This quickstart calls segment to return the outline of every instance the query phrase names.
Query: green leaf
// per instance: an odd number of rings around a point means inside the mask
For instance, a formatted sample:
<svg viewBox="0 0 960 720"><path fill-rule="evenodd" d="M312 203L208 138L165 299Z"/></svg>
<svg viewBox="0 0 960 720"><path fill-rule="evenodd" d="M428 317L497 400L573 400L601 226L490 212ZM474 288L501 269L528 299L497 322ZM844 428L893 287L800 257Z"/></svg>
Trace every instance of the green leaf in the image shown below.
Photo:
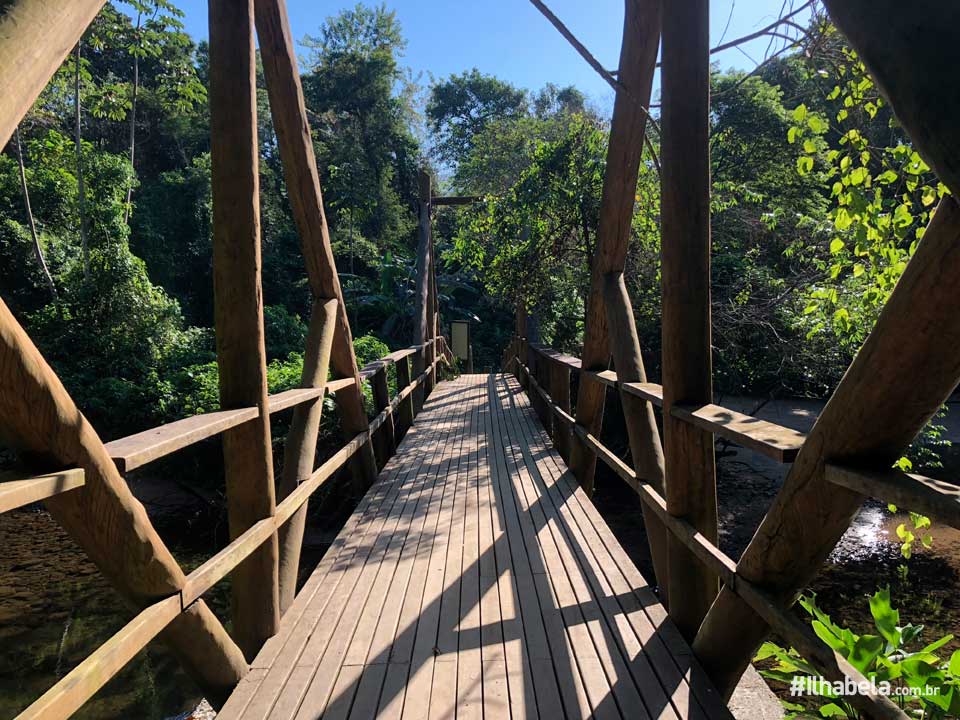
<svg viewBox="0 0 960 720"><path fill-rule="evenodd" d="M860 166L850 172L849 176L850 184L856 186L863 184L869 175L868 174L868 168Z"/></svg>
<svg viewBox="0 0 960 720"><path fill-rule="evenodd" d="M956 650L951 657L948 666L949 673L956 678L960 676L960 650Z"/></svg>
<svg viewBox="0 0 960 720"><path fill-rule="evenodd" d="M796 164L798 173L802 176L807 174L813 169L814 163L812 157L804 155L797 158Z"/></svg>
<svg viewBox="0 0 960 720"><path fill-rule="evenodd" d="M864 274L865 270L864 266L859 263L855 263L852 268L852 273L855 278L860 276Z"/></svg>
<svg viewBox="0 0 960 720"><path fill-rule="evenodd" d="M792 125L788 130L787 135L787 139L789 144L793 144L797 141L798 128Z"/></svg>
<svg viewBox="0 0 960 720"><path fill-rule="evenodd" d="M883 173L877 176L876 180L883 184L890 184L896 182L899 176L893 171L888 169Z"/></svg>
<svg viewBox="0 0 960 720"><path fill-rule="evenodd" d="M799 123L803 122L807 116L808 111L804 103L795 108L792 114L794 120Z"/></svg>
<svg viewBox="0 0 960 720"><path fill-rule="evenodd" d="M881 635L895 648L899 647L901 640L901 632L898 627L900 622L899 611L891 607L889 587L877 591L870 599L870 610L874 619L874 623ZM898 536L901 531L898 527Z"/></svg>
<svg viewBox="0 0 960 720"><path fill-rule="evenodd" d="M830 246L830 253L834 255L838 254L843 250L845 246L845 242L838 238L836 238L831 241Z"/></svg>
<svg viewBox="0 0 960 720"><path fill-rule="evenodd" d="M852 225L853 219L845 207L838 208L838 209L834 218L834 224L837 230L843 231L848 229Z"/></svg>
<svg viewBox="0 0 960 720"><path fill-rule="evenodd" d="M811 114L807 120L808 127L816 134L822 134L826 132L828 128L827 123L817 115Z"/></svg>
<svg viewBox="0 0 960 720"><path fill-rule="evenodd" d="M823 717L850 717L842 707L835 703L828 703L819 708L820 715Z"/></svg>
<svg viewBox="0 0 960 720"><path fill-rule="evenodd" d="M803 145L804 152L811 154L815 154L817 150L816 146L812 140L804 140Z"/></svg>
<svg viewBox="0 0 960 720"><path fill-rule="evenodd" d="M921 200L923 206L928 207L936 201L937 195L936 189L930 186L926 186L923 188Z"/></svg>

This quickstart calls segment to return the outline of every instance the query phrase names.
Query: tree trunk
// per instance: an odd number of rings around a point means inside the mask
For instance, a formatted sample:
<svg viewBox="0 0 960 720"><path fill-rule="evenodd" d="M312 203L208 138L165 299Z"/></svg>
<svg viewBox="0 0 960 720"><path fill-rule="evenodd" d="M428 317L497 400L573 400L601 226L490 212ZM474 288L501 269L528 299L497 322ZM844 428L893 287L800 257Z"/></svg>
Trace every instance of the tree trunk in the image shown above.
<svg viewBox="0 0 960 720"><path fill-rule="evenodd" d="M330 363L334 378L353 378L355 384L336 393L335 399L345 439L350 439L367 429L369 422L363 402L351 330L331 246L312 140L304 102L297 60L284 0L255 0L256 23L262 64L292 213L298 229L311 292L315 301L338 300L337 326L331 353ZM377 478L376 460L369 439L359 450L350 465L358 487L371 485Z"/></svg>
<svg viewBox="0 0 960 720"><path fill-rule="evenodd" d="M414 321L414 344L421 345L429 340L432 310L430 302L430 213L431 179L425 171L421 170L419 176L419 226L416 271L416 301ZM425 371L429 355L425 347L413 355L413 372L415 380ZM425 383L421 383L413 392L415 413L419 413L422 408L426 394Z"/></svg>
<svg viewBox="0 0 960 720"><path fill-rule="evenodd" d="M712 403L710 232L709 78L709 0L675 0L664 5L661 140L663 167L661 189L662 259L662 368L665 465L667 510L673 515L685 518L714 544L718 538L714 443L712 434L673 416L670 409L678 403L707 404ZM668 538L670 615L690 642L719 590L717 575L704 567L688 548L671 534Z"/></svg>
<svg viewBox="0 0 960 720"><path fill-rule="evenodd" d="M656 0L626 0L618 80L624 89L617 92L612 119L598 230L591 262L591 284L585 321L584 342L581 360L584 372L608 369L611 354L607 315L604 299L605 275L623 271L627 253L646 123L657 53L660 27L660 3ZM598 438L601 433L606 387L581 373L576 406L576 423ZM570 467L588 494L593 492L596 457L575 433L570 454ZM651 433L660 441L654 425ZM637 421L646 422L644 415Z"/></svg>
<svg viewBox="0 0 960 720"><path fill-rule="evenodd" d="M81 118L81 77L82 41L78 41L76 46L75 67L75 94L74 99L75 121L76 171L77 176L78 190L79 231L81 240L82 258L85 279L89 278L90 265L88 240L86 222L86 208L85 185L83 172Z"/></svg>
<svg viewBox="0 0 960 720"><path fill-rule="evenodd" d="M134 168L135 154L136 120L137 101L139 84L139 53L142 47L141 32L142 13L138 12L136 25L137 39L137 48L133 58L133 78L129 133L129 158L132 172ZM124 215L124 224L129 224L134 179L131 178L126 195Z"/></svg>
<svg viewBox="0 0 960 720"><path fill-rule="evenodd" d="M31 234L35 255L49 287L54 301L58 301L58 293L53 279L46 262L40 242L31 206L25 170L25 166L21 142L19 124L15 131L15 143L18 161L20 181L28 224Z"/></svg>

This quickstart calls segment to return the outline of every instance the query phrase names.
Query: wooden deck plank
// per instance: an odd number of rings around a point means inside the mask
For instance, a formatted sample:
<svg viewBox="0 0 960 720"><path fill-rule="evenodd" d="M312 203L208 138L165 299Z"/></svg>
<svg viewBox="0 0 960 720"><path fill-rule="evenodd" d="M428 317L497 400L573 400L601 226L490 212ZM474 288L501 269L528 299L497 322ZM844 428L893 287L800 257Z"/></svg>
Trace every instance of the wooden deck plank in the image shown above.
<svg viewBox="0 0 960 720"><path fill-rule="evenodd" d="M564 546L572 550L598 604L598 609L608 624L604 631L604 643L614 643L629 667L629 671L639 691L648 714L657 718L679 718L678 710L670 702L644 651L642 638L628 622L624 609L620 607L602 568L593 555L592 546L585 539L578 523L578 519L570 509L573 504L571 494L583 494L576 486L560 486L561 479L567 470L558 456L554 453L546 455L544 461L537 464L538 491L549 500L550 514L560 518L564 533ZM530 413L524 413L525 417L518 423L518 434L524 437L531 453L542 452L550 440L535 423ZM513 398L525 409L518 394ZM565 560L569 562L574 559L569 557Z"/></svg>
<svg viewBox="0 0 960 720"><path fill-rule="evenodd" d="M599 611L597 596L592 593L588 578L597 572L587 566L581 566L576 558L562 521L550 499L548 488L540 465L547 465L550 454L544 442L533 443L530 431L530 418L522 412L509 412L508 417L516 441L515 451L520 453L528 471L524 476L526 480L523 490L535 508L535 522L549 529L551 537L546 541L555 545L560 564L550 568L550 576L563 612L568 632L577 632L580 636L574 647L588 647L591 640L596 652L591 657L597 657L621 713L626 717L649 717L634 678L627 668L622 645L617 636L615 623L612 628L607 623L613 620ZM533 451L544 458L538 462L533 456Z"/></svg>
<svg viewBox="0 0 960 720"><path fill-rule="evenodd" d="M336 686L338 673L367 603L367 599L378 578L382 578L381 570L385 567L391 575L397 559L390 557L405 538L410 515L424 493L422 484L415 482L401 483L398 500L392 515L382 529L366 562L356 568L360 574L351 593L342 599L342 608L336 623L331 623L328 631L315 633L298 662L302 665L315 665L317 669L296 717L311 720L319 716L329 702L340 702ZM427 446L418 453L420 462L414 471L408 473L415 481L419 475L420 466L433 457ZM343 692L355 692L355 684L343 685ZM427 426L422 435L435 441Z"/></svg>
<svg viewBox="0 0 960 720"><path fill-rule="evenodd" d="M463 479L464 494L463 549L462 558L460 610L458 628L457 717L466 720L483 720L483 697L482 630L479 560L480 556L479 487L480 461L480 433L482 399L477 392L471 413L466 456L467 464Z"/></svg>
<svg viewBox="0 0 960 720"><path fill-rule="evenodd" d="M502 720L509 718L665 718L730 718L652 592L564 466L515 379L502 376L468 375L437 385L413 427L305 585L284 620L280 633L268 642L219 718L363 720L375 718Z"/></svg>
<svg viewBox="0 0 960 720"><path fill-rule="evenodd" d="M328 552L310 580L322 575L323 582L316 583L313 595L301 614L293 619L291 630L281 652L267 646L255 660L254 666L260 662L269 663L271 671L265 681L266 685L255 703L244 717L293 717L297 710L300 698L306 690L306 683L297 689L284 687L292 677L293 666L304 666L301 656L310 640L316 648L323 640L323 627L319 636L314 632L328 604L351 592L359 574L359 569L373 547L373 542L387 518L387 514L397 498L402 477L417 468L417 464L405 462L411 454L427 449L433 439L426 424L411 433L403 455L398 454L381 474L382 478L365 497L345 528L338 536L337 542L343 540L343 547L339 553ZM277 697L284 698L284 713L279 706L270 711ZM305 663L310 670L307 683L312 679L313 665ZM357 568L353 574L344 571L351 567ZM292 695L297 697L296 703L289 700ZM366 546L368 554L361 554ZM271 642L285 633L281 632Z"/></svg>
<svg viewBox="0 0 960 720"><path fill-rule="evenodd" d="M498 453L504 455L507 472L501 479L501 498L509 509L516 513L520 530L510 539L525 547L530 568L540 568L540 572L517 576L517 585L521 602L538 606L546 637L545 655L552 663L555 675L555 685L542 692L537 681L549 683L549 676L542 672L534 681L538 702L549 702L548 692L559 688L557 695L561 699L566 717L589 717L591 713L589 699L570 638L567 633L560 610L546 575L547 566L543 555L544 549L539 545L529 509L523 496L514 485L515 479L524 469L511 451L511 440L500 399L501 388L492 383L489 402L496 421L495 439ZM528 611L525 607L523 611L526 618ZM541 707L541 715L547 716Z"/></svg>
<svg viewBox="0 0 960 720"><path fill-rule="evenodd" d="M703 673L696 666L690 667L692 655L674 626L666 620L666 611L656 598L646 581L629 559L596 509L578 486L559 458L551 456L559 486L557 492L570 500L561 505L577 520L569 526L576 533L570 545L586 557L591 556L600 576L610 583L610 588L648 654L651 666L660 678L663 687L675 689L672 701L681 717L729 717L729 712L709 683L693 687L696 701L690 702L690 678ZM518 384L514 382L511 387L519 404L524 407L531 422L526 426L540 435L540 442L546 443L550 440L535 421L532 409Z"/></svg>

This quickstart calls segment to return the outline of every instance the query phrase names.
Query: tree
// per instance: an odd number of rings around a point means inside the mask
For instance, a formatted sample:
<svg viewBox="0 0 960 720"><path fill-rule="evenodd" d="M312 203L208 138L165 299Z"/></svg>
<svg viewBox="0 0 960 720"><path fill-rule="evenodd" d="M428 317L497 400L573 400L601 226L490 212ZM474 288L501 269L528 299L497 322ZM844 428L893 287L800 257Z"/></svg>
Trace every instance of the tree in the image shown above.
<svg viewBox="0 0 960 720"><path fill-rule="evenodd" d="M460 159L468 155L473 146L474 139L493 121L519 118L529 113L527 93L493 76L482 74L475 68L433 85L427 107L427 115L435 140L436 152L441 161L455 167Z"/></svg>

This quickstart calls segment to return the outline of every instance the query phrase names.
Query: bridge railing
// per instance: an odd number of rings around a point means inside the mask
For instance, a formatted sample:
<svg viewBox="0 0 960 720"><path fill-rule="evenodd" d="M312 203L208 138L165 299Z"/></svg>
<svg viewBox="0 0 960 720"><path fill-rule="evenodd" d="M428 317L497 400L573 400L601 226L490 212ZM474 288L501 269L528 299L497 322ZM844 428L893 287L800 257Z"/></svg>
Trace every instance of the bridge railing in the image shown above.
<svg viewBox="0 0 960 720"><path fill-rule="evenodd" d="M275 514L254 524L187 576L180 592L149 604L108 640L21 713L17 720L68 718L177 618L283 527L317 490L338 474L369 440L373 443L379 468L395 453L397 443L413 423L417 409L412 400L413 393L439 372L441 365L450 365L450 351L444 337L396 351L360 369L361 382L370 382L376 415L371 419L367 429L355 435L276 505ZM257 406L202 414L157 427L105 444L120 473L125 473L219 434L259 416ZM69 469L44 475L0 481L0 513L82 487L85 474L82 469ZM322 402L323 396L333 396L354 386L354 378L328 380L322 387L296 388L268 396L268 412L272 414L309 403ZM396 395L390 397L387 370L393 364L397 369ZM417 358L427 367L419 376L411 378L411 361ZM438 352L429 353L434 342Z"/></svg>
<svg viewBox="0 0 960 720"><path fill-rule="evenodd" d="M669 512L664 496L599 439L577 423L570 406L571 377L576 374L580 382L594 382L641 399L663 410L663 387L655 383L620 383L615 371L583 371L579 359L515 336L502 355L503 369L514 374L531 399L531 404L562 457L569 457L571 442L578 442L628 484L675 538L685 546L706 568L717 575L724 586L743 601L829 680L850 680L862 687L872 687L866 677L842 656L822 641L807 623L800 620L791 610L789 605L746 577L735 561L685 519ZM929 515L953 527L960 528L960 489L956 485L893 469L873 471L825 463L825 476L831 483L877 499ZM713 403L699 406L674 405L670 412L675 418L781 463L793 463L806 439L806 434ZM853 699L874 718L903 718L902 711L882 695L867 693Z"/></svg>

